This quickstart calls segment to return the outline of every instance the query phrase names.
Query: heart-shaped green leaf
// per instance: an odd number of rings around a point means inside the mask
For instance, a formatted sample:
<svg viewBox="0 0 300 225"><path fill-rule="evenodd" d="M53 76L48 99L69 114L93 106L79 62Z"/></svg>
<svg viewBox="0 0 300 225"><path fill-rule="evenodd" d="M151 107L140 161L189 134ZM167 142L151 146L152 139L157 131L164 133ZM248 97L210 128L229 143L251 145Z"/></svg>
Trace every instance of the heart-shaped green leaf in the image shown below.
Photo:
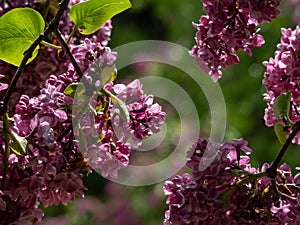
<svg viewBox="0 0 300 225"><path fill-rule="evenodd" d="M106 21L110 19L115 15L131 7L131 4L129 0L88 0L90 1L83 2L75 5L71 7L70 12L70 17L76 26L81 29L81 34L88 35L93 33L99 29Z"/></svg>
<svg viewBox="0 0 300 225"><path fill-rule="evenodd" d="M26 51L34 41L40 34L44 30L45 24L42 16L36 11L32 9L28 8L16 8L6 13L0 17L0 59L16 66L19 66L23 58L24 51ZM36 56L38 52L38 46L34 51L31 58L29 59L27 63L33 60Z"/></svg>

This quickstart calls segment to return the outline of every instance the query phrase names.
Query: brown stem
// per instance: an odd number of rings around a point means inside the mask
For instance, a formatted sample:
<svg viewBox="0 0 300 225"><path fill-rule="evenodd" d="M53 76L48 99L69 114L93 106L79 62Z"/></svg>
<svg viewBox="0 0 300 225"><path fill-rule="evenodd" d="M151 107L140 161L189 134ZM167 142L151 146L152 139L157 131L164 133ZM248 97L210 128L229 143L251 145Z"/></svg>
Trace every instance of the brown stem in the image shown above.
<svg viewBox="0 0 300 225"><path fill-rule="evenodd" d="M57 28L55 31L55 35L64 52L65 52L67 56L71 62L75 69L75 70L80 78L84 77L83 76L83 73L80 68L78 64L70 51L70 50L64 39L62 38L61 34Z"/></svg>
<svg viewBox="0 0 300 225"><path fill-rule="evenodd" d="M282 147L280 151L273 162L270 168L268 168L266 172L267 172L267 176L270 178L275 178L277 174L277 169L279 165L279 164L292 141L300 130L300 121L298 121L293 127L292 133L291 133L286 141Z"/></svg>

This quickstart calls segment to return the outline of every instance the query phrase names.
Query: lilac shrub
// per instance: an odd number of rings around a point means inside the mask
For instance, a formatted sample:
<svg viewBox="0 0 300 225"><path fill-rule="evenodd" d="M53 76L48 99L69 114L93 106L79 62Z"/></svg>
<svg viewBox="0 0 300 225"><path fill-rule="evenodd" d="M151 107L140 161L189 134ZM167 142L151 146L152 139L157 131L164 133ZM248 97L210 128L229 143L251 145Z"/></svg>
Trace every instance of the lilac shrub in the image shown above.
<svg viewBox="0 0 300 225"><path fill-rule="evenodd" d="M0 224L40 224L44 213L38 206L66 205L78 197L82 197L87 189L83 182L84 174L91 173L95 169L101 169L103 177L118 178L118 171L129 165L132 149L138 149L144 139L160 131L166 116L159 104L155 103L153 95L144 94L140 80L135 80L126 85L115 83L116 70L114 64L118 56L108 45L112 28L111 20L106 21L98 31L85 36L81 34L84 26L75 26L70 18L70 8L84 0L63 1L68 8L62 12L56 28L43 38L55 48L41 45L37 58L23 68L18 68L0 60L0 95L4 100L1 106L0 139ZM288 138L274 162L270 164L266 163L260 168L254 168L250 163L251 150L244 139L235 139L229 142L219 143L211 139L199 139L188 152L187 166L192 170L191 174L178 175L164 183L164 193L168 196L167 203L169 207L165 214L164 224L189 225L241 224L262 225L300 225L300 174L292 175L290 167L286 164L278 165L290 142L300 143L297 133L300 129L298 73L299 61L299 26L295 30L282 28L282 38L274 57L264 64L267 68L263 82L266 88L264 99L267 103L265 121L268 126L282 125L282 130ZM196 58L196 63L216 81L222 76L221 68L240 62L236 52L241 49L250 55L253 47L262 45L265 41L256 28L260 23L270 21L278 15L279 0L250 1L240 0L214 1L204 0L203 5L205 15L200 18L200 24L193 24L197 30L196 37L196 44L189 53ZM46 1L30 1L0 1L0 16L16 7L31 7L41 13L49 24L62 8L56 1L47 8ZM283 94L290 94L287 104L286 114L276 115L277 99ZM24 69L16 85L10 82L19 69ZM118 211L126 205L126 201L119 202L114 211ZM134 218L126 223L133 223L138 220ZM4 101L9 94L9 103ZM123 216L115 218L117 222ZM10 90L14 91L10 96Z"/></svg>

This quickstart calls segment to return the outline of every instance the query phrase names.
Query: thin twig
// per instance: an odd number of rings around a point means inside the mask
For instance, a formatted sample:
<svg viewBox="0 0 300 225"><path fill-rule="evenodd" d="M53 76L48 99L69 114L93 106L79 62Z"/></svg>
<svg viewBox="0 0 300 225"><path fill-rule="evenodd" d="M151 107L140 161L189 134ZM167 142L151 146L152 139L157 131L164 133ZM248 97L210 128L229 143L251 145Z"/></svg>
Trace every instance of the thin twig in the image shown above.
<svg viewBox="0 0 300 225"><path fill-rule="evenodd" d="M265 176L266 176L267 173L265 172L259 172L261 173L252 174L248 174L248 176L236 182L237 183L233 185L226 190L221 194L221 200L222 198L225 202L229 202L230 198L231 195L236 188L240 187L240 186L252 181L256 180Z"/></svg>
<svg viewBox="0 0 300 225"><path fill-rule="evenodd" d="M3 164L4 164L3 174L1 184L1 190L4 190L6 185L6 177L8 173L9 162L8 161L10 155L10 151L9 134L8 119L8 115L6 112L3 116L3 129L5 138L5 156Z"/></svg>
<svg viewBox="0 0 300 225"><path fill-rule="evenodd" d="M299 131L300 129L300 121L299 121L293 126L293 130L292 133L291 133L278 154L272 164L267 170L267 174L269 178L275 178L277 174L277 169L279 165L279 164L292 141L295 137Z"/></svg>
<svg viewBox="0 0 300 225"><path fill-rule="evenodd" d="M58 142L62 140L72 129L72 124L70 124L64 131L60 136L59 135L56 141Z"/></svg>
<svg viewBox="0 0 300 225"><path fill-rule="evenodd" d="M71 62L75 69L75 70L80 78L84 77L83 76L83 73L80 68L78 64L70 51L70 50L64 39L62 37L60 32L56 28L55 33L55 35L64 52L65 52L67 56Z"/></svg>

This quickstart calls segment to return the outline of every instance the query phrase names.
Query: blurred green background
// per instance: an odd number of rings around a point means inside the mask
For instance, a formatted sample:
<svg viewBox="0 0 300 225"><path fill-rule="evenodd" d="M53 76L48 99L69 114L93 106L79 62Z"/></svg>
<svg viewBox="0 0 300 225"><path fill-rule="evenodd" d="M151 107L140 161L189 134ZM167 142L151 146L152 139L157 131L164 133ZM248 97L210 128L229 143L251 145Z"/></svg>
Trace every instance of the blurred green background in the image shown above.
<svg viewBox="0 0 300 225"><path fill-rule="evenodd" d="M281 8L281 15L270 23L260 25L260 33L264 36L266 43L260 48L254 48L252 56L239 51L240 63L227 68L219 82L223 92L227 108L227 120L226 141L235 138L243 138L249 141L249 146L253 149L252 160L252 166L259 167L265 162L271 162L275 157L281 146L276 137L273 129L265 126L263 116L266 105L263 101L262 95L264 91L262 80L265 69L261 62L273 57L276 46L280 39L280 27L296 27L292 22L293 8L286 2ZM43 224L57 224L80 225L94 224L117 225L155 225L162 224L167 205L165 204L166 198L163 194L162 183L140 187L131 187L119 185L106 180L96 173L94 173L85 178L85 183L88 189L85 199L79 199L67 206L51 207L45 210L46 216ZM203 14L201 1L195 0L176 1L172 0L132 0L132 8L113 18L113 30L109 46L113 48L130 42L142 40L162 40L176 43L189 49L195 44L194 37L196 30L192 25L192 21L198 23L199 18ZM210 129L210 116L208 104L200 88L192 83L182 72L175 68L160 64L151 63L147 65L147 70L142 74L134 68L126 68L119 72L118 82L129 82L136 78L151 75L158 76L162 75L180 84L189 94L197 107L201 125L201 135L206 136ZM135 161L144 162L150 161L154 158L158 161L170 154L175 141L166 139L161 151L157 150L151 156L151 160L147 159L149 154L135 156ZM167 113L168 126L176 130L180 129L178 116L172 107L162 100L157 98L157 101L164 105L164 109ZM292 145L283 159L294 168L299 165L299 147Z"/></svg>

